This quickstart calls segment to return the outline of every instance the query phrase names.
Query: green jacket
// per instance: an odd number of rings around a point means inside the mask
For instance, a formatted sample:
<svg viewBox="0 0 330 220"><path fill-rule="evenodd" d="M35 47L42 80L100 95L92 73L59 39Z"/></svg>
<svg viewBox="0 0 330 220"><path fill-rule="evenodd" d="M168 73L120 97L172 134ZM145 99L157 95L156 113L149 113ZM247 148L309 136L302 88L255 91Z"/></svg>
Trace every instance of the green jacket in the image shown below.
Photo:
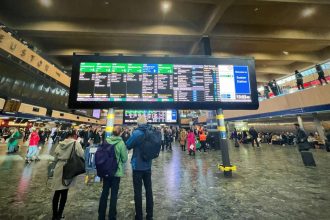
<svg viewBox="0 0 330 220"><path fill-rule="evenodd" d="M120 136L112 136L108 138L106 138L106 141L110 144L115 145L115 152L118 164L118 169L115 175L116 177L120 177L124 176L124 164L128 159L128 155L127 150L125 144Z"/></svg>

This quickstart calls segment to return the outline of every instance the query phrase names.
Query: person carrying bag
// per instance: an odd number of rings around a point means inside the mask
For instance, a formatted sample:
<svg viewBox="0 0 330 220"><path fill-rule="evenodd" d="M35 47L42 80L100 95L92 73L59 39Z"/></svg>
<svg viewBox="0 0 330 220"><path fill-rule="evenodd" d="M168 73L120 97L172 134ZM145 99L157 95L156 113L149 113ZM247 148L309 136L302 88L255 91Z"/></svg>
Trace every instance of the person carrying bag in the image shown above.
<svg viewBox="0 0 330 220"><path fill-rule="evenodd" d="M52 188L54 189L53 204L53 220L61 219L63 214L64 209L67 198L69 188L73 187L75 182L76 176L84 172L84 152L80 143L73 138L75 133L73 130L67 132L65 140L59 143L55 150L55 155L54 155L56 163L53 176Z"/></svg>

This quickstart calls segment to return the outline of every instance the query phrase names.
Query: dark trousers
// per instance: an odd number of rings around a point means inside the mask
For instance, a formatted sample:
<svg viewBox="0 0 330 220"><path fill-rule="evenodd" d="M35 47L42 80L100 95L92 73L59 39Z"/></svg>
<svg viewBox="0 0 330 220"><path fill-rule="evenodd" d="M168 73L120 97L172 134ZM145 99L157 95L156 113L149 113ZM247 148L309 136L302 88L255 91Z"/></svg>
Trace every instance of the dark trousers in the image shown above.
<svg viewBox="0 0 330 220"><path fill-rule="evenodd" d="M257 146L258 147L259 147L259 143L257 139L257 137L252 137L251 139L252 145L253 148L254 146L254 142L256 142Z"/></svg>
<svg viewBox="0 0 330 220"><path fill-rule="evenodd" d="M319 80L321 85L323 85L323 84L322 80L324 80L327 85L328 83L325 77L323 76L319 76L318 79Z"/></svg>
<svg viewBox="0 0 330 220"><path fill-rule="evenodd" d="M304 89L304 86L302 82L298 83L297 81L297 84L298 90Z"/></svg>
<svg viewBox="0 0 330 220"><path fill-rule="evenodd" d="M53 219L60 219L62 216L65 206L67 200L68 190L69 189L64 189L66 190L56 190L54 194L52 203L53 213Z"/></svg>
<svg viewBox="0 0 330 220"><path fill-rule="evenodd" d="M105 215L107 207L107 203L109 194L110 187L111 189L111 193L109 209L109 220L113 220L116 219L116 215L117 213L116 209L118 194L120 181L120 177L109 177L103 179L103 186L102 193L100 199L99 208L98 212L99 216L98 219L101 220L105 220Z"/></svg>
<svg viewBox="0 0 330 220"><path fill-rule="evenodd" d="M181 145L182 152L183 151L187 150L185 149L185 145Z"/></svg>
<svg viewBox="0 0 330 220"><path fill-rule="evenodd" d="M161 150L164 151L165 147L165 141L163 139L161 142Z"/></svg>
<svg viewBox="0 0 330 220"><path fill-rule="evenodd" d="M134 191L135 211L135 219L138 220L142 220L143 218L142 203L142 181L143 181L145 189L146 195L146 212L147 214L146 219L153 219L153 196L152 189L151 174L151 170L143 171L135 171L134 169L133 174L133 185Z"/></svg>
<svg viewBox="0 0 330 220"><path fill-rule="evenodd" d="M203 149L205 153L206 151L206 141L200 141L201 144L200 151Z"/></svg>

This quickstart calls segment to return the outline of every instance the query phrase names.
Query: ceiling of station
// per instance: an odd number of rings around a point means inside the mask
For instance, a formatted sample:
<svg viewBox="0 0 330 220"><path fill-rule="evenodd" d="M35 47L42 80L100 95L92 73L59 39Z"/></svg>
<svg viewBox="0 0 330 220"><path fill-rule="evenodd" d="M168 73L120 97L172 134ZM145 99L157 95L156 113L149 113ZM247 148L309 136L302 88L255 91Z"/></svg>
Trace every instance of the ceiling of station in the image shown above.
<svg viewBox="0 0 330 220"><path fill-rule="evenodd" d="M296 69L301 69L330 58L330 0L174 0L170 1L150 0L66 0L1 0L0 21L18 32L22 38L35 45L55 63L63 67L67 70L71 70L71 56L73 52L100 53L145 54L170 55L188 55L203 54L199 43L202 36L210 36L213 55L218 56L253 56L256 60L257 77L260 82L291 73Z"/></svg>

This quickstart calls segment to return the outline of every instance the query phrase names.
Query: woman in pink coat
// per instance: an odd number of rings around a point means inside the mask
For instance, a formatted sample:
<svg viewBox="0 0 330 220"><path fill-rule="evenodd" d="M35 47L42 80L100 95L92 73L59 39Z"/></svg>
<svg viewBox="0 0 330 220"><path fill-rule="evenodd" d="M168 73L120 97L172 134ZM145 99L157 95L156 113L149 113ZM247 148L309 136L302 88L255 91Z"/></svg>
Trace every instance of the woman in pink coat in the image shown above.
<svg viewBox="0 0 330 220"><path fill-rule="evenodd" d="M39 161L38 154L38 146L40 138L38 134L38 129L32 128L32 133L30 134L29 143L28 151L26 157L26 162L29 163L33 160Z"/></svg>
<svg viewBox="0 0 330 220"><path fill-rule="evenodd" d="M189 154L190 156L192 152L193 155L195 155L196 147L195 139L195 135L192 129L190 129L188 133L187 140L187 146Z"/></svg>

